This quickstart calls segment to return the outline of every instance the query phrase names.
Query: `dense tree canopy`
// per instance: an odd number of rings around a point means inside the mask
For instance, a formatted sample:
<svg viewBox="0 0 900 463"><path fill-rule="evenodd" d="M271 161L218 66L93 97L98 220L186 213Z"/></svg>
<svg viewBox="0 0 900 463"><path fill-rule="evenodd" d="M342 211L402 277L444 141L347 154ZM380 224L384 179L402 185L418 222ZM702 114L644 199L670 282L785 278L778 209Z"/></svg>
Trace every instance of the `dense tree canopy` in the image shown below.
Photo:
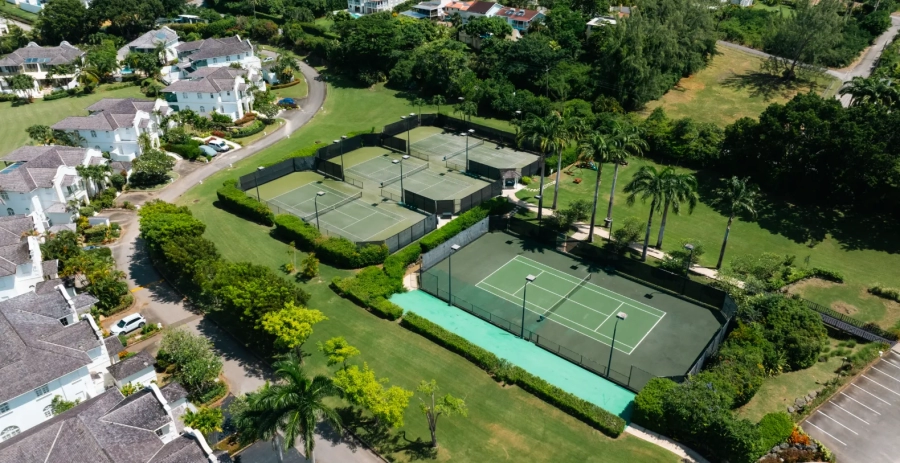
<svg viewBox="0 0 900 463"><path fill-rule="evenodd" d="M43 43L49 45L57 45L64 40L74 44L82 41L89 29L87 23L88 11L81 0L61 0L48 3L39 13L35 30L39 35Z"/></svg>

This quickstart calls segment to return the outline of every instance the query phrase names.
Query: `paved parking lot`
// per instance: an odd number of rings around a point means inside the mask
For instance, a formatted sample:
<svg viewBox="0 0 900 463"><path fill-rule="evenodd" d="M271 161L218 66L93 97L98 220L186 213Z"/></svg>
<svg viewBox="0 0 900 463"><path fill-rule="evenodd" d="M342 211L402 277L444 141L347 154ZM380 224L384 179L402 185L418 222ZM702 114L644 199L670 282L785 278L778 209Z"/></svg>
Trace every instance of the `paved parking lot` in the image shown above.
<svg viewBox="0 0 900 463"><path fill-rule="evenodd" d="M900 439L896 439L900 426L900 354L889 350L868 370L808 417L801 425L810 436L820 441L833 451L839 462L850 463L900 462Z"/></svg>

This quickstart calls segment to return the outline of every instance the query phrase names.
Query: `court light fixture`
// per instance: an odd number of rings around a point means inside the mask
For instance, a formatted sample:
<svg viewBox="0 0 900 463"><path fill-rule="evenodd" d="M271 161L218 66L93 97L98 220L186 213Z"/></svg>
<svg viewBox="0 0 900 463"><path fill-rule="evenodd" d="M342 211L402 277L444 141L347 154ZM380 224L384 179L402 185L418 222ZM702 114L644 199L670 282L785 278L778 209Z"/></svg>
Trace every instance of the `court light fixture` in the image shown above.
<svg viewBox="0 0 900 463"><path fill-rule="evenodd" d="M521 322L520 327L520 337L524 340L524 326L525 322L526 302L527 289L528 283L535 282L536 277L530 274L525 277L526 283L523 289L522 310Z"/></svg>
<svg viewBox="0 0 900 463"><path fill-rule="evenodd" d="M401 161L394 159L396 160L392 160L392 163L395 164L399 164L400 162Z"/></svg>
<svg viewBox="0 0 900 463"><path fill-rule="evenodd" d="M403 159L405 160L410 158L410 156L408 155L403 155L402 158Z"/></svg>
<svg viewBox="0 0 900 463"><path fill-rule="evenodd" d="M319 191L315 194L317 194L317 196L324 196L325 194L325 192L323 191Z"/></svg>
<svg viewBox="0 0 900 463"><path fill-rule="evenodd" d="M458 251L461 247L457 244L454 244L449 247L454 251Z"/></svg>
<svg viewBox="0 0 900 463"><path fill-rule="evenodd" d="M474 129L469 129L468 132L470 135L475 133Z"/></svg>
<svg viewBox="0 0 900 463"><path fill-rule="evenodd" d="M610 374L612 369L611 366L612 359L615 348L615 341L618 323L621 319L623 321L627 318L627 314L624 312L618 312L616 315L616 321L614 326L614 330L611 343L610 351L607 368L607 378L610 378Z"/></svg>
<svg viewBox="0 0 900 463"><path fill-rule="evenodd" d="M624 312L619 312L616 316L617 318L621 320L625 320L627 318L627 314Z"/></svg>
<svg viewBox="0 0 900 463"><path fill-rule="evenodd" d="M454 252L460 249L460 246L457 244L452 244L450 247L451 251L448 256L448 306L452 305L452 256Z"/></svg>
<svg viewBox="0 0 900 463"><path fill-rule="evenodd" d="M536 279L537 278L533 275L530 275L526 276L526 281L530 283L535 281Z"/></svg>

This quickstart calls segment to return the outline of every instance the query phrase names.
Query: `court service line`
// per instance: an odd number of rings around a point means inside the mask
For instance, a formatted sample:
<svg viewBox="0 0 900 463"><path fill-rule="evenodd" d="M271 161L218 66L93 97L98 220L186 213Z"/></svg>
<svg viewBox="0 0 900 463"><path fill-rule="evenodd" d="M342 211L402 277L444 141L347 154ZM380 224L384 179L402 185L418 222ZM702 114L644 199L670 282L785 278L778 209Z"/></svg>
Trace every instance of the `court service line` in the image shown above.
<svg viewBox="0 0 900 463"><path fill-rule="evenodd" d="M301 188L303 188L315 182L309 182L311 183L304 184L292 189L288 191L275 196L273 199L276 199L281 196L287 195Z"/></svg>
<svg viewBox="0 0 900 463"><path fill-rule="evenodd" d="M811 422L811 421L807 420L806 422L833 439L839 443L845 446L848 445L823 429Z"/></svg>
<svg viewBox="0 0 900 463"><path fill-rule="evenodd" d="M477 287L479 285L483 282L505 267L511 262L516 259L514 257L500 267L495 270L476 284Z"/></svg>
<svg viewBox="0 0 900 463"><path fill-rule="evenodd" d="M866 375L861 376L865 378L882 388L896 395L900 396L900 394L893 390L881 384L870 377Z"/></svg>
<svg viewBox="0 0 900 463"><path fill-rule="evenodd" d="M867 425L870 425L870 423L849 411L845 409L832 401L830 403L841 410L842 410L848 414L861 421Z"/></svg>
<svg viewBox="0 0 900 463"><path fill-rule="evenodd" d="M335 227L339 229L360 239L360 241L364 241L387 229L390 227L383 228L379 230L372 233L366 237L362 237L347 231L347 227L348 228L365 219L369 217L378 213L378 210L366 216L361 219L358 219L344 227L341 227L330 222L326 218L326 223L330 224ZM343 212L338 209L334 209L333 212L336 212L352 219L356 219L356 216L350 215Z"/></svg>
<svg viewBox="0 0 900 463"><path fill-rule="evenodd" d="M616 313L621 306L622 305L621 303L619 307L618 307L606 317L603 322L594 329L595 332L600 329L600 327L608 321L614 313Z"/></svg>
<svg viewBox="0 0 900 463"><path fill-rule="evenodd" d="M568 321L587 330L592 330L589 328L579 323L564 316L557 314L553 314L553 317L558 317ZM507 294L511 296L516 296L488 283L484 283L484 285L489 286L503 293ZM528 303L526 300L526 310L527 310L537 315L542 316L543 314L527 308ZM505 297L496 294L491 291L487 291L510 302L517 303L516 301L512 301ZM628 347L634 349L629 344L620 341L616 344L621 344ZM572 327L562 323L555 322L570 329L574 329ZM601 333L597 333L597 334L606 338L611 339L610 337L605 335ZM551 318L547 317L546 320L556 321ZM585 333L580 333L587 336L593 338ZM543 308L532 303L532 305ZM544 309L544 313L546 313L546 309ZM630 351L628 354L630 355ZM593 339L597 340L596 338Z"/></svg>
<svg viewBox="0 0 900 463"><path fill-rule="evenodd" d="M840 394L853 401L874 413L880 416L882 414L877 411L873 409L853 398L841 391Z"/></svg>
<svg viewBox="0 0 900 463"><path fill-rule="evenodd" d="M637 350L637 348L643 341L650 332L652 332L655 327L662 319L665 315L664 313L663 316L657 319L657 320L654 324L645 334L633 349Z"/></svg>
<svg viewBox="0 0 900 463"><path fill-rule="evenodd" d="M859 389L865 393L868 394L886 404L891 405L891 403L877 396L861 387L854 383L851 383L851 386L853 386Z"/></svg>
<svg viewBox="0 0 900 463"><path fill-rule="evenodd" d="M834 422L840 426L855 434L856 435L858 435L858 433L835 419L824 413L820 410L817 410L817 413L823 416Z"/></svg>
<svg viewBox="0 0 900 463"><path fill-rule="evenodd" d="M525 285L526 287L528 283L526 280L526 283L516 291L515 291L514 295L525 288ZM542 272L535 276L535 281L543 272L542 270ZM526 302L527 304L527 301Z"/></svg>
<svg viewBox="0 0 900 463"><path fill-rule="evenodd" d="M641 306L645 307L654 311L659 312L659 314L651 312L640 308L629 303L628 304L651 315L662 316L660 314L665 314L665 312L646 305L641 302L619 294L597 285L591 284L595 287L604 290L601 291L590 288L588 289L594 292L611 298L619 302L625 302L606 293L609 292ZM566 276L571 276L551 267L528 258L518 255L513 259L521 258L535 263L551 269L554 271ZM556 275L561 279L571 281L566 278ZM521 262L526 265L531 265L527 262ZM539 268L533 266L535 268Z"/></svg>

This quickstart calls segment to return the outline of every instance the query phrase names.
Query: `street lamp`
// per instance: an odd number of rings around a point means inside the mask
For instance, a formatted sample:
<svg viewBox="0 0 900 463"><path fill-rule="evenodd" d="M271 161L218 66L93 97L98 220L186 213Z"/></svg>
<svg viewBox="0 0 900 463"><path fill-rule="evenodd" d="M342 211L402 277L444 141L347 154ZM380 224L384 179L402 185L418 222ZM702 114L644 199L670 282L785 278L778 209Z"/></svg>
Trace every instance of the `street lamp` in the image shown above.
<svg viewBox="0 0 900 463"><path fill-rule="evenodd" d="M449 291L448 306L452 305L452 255L461 248L458 244L454 244L450 246L451 251L448 257L448 274L449 272L448 287Z"/></svg>
<svg viewBox="0 0 900 463"><path fill-rule="evenodd" d="M539 239L542 232L542 216L541 212L542 206L542 199L543 199L542 195L535 195L534 198L538 200L538 204L539 210L538 209L539 231Z"/></svg>
<svg viewBox="0 0 900 463"><path fill-rule="evenodd" d="M619 312L616 316L616 321L614 327L614 332L612 338L612 344L609 357L609 361L607 369L607 378L610 378L612 357L614 349L615 339L618 324L619 320L623 320L623 321L627 318L627 314L623 312Z"/></svg>
<svg viewBox="0 0 900 463"><path fill-rule="evenodd" d="M690 265L691 267L693 253L695 248L693 244L688 243L684 245L684 248L688 250L690 253L689 258L686 263L685 268L685 274L687 275L689 273Z"/></svg>
<svg viewBox="0 0 900 463"><path fill-rule="evenodd" d="M411 128L410 123L413 119L415 115L416 114L411 112L409 116L401 116L401 120L405 120L407 123L407 154L411 154L410 139L410 132Z"/></svg>
<svg viewBox="0 0 900 463"><path fill-rule="evenodd" d="M261 202L260 198L259 187L258 176L258 172L264 169L264 167L260 166L259 166L255 172L254 170L254 179L256 184L256 188L257 198L258 202Z"/></svg>
<svg viewBox="0 0 900 463"><path fill-rule="evenodd" d="M318 191L315 196L314 199L315 216L316 220L317 230L320 230L319 220L318 216L317 199L318 197L326 195L324 194L326 193L322 191Z"/></svg>
<svg viewBox="0 0 900 463"><path fill-rule="evenodd" d="M515 113L516 122L515 126L516 132L516 140L518 141L519 130L519 126L521 122L521 110L516 110Z"/></svg>
<svg viewBox="0 0 900 463"><path fill-rule="evenodd" d="M401 204L405 204L405 191L403 185L403 161L408 159L411 157L408 155L403 155L401 160L393 160L392 163L400 165L400 175L401 197Z"/></svg>
<svg viewBox="0 0 900 463"><path fill-rule="evenodd" d="M334 140L333 143L335 144L339 144L340 146L340 155L342 171L341 179L344 180L344 166L343 153L344 155L343 148L343 143L347 138L347 136L342 135L340 139L341 140Z"/></svg>
<svg viewBox="0 0 900 463"><path fill-rule="evenodd" d="M469 137L474 134L474 130L473 129L469 129L469 130L461 134L461 135L466 137L466 149L465 154L466 158L465 165L465 173L468 173L469 161Z"/></svg>
<svg viewBox="0 0 900 463"><path fill-rule="evenodd" d="M522 312L521 324L520 337L524 340L524 329L526 306L526 300L527 288L528 284L534 282L536 278L534 275L526 275L526 281L525 285L523 289Z"/></svg>

